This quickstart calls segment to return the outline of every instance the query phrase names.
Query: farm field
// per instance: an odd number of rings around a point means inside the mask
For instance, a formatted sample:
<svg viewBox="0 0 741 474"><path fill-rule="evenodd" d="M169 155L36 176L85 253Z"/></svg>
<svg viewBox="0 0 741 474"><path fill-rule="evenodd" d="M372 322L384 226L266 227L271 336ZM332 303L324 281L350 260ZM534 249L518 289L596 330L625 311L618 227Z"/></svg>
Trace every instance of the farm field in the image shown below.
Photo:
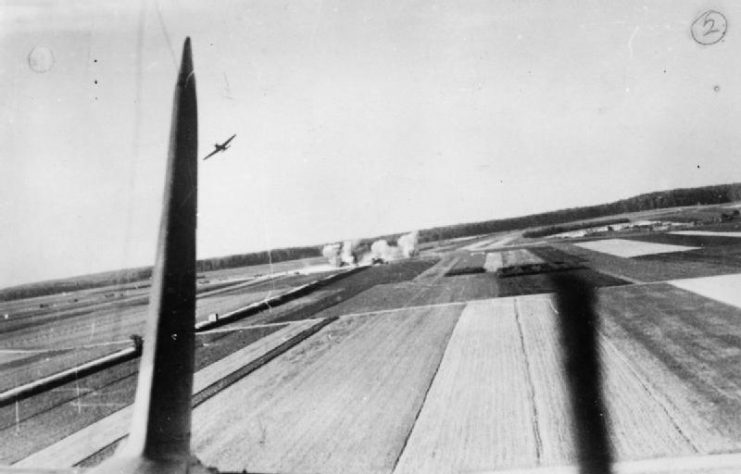
<svg viewBox="0 0 741 474"><path fill-rule="evenodd" d="M64 296L66 302L79 300L62 306L50 303L38 313L37 298L6 302L6 309L12 307L14 312L9 319L0 322L0 390L5 390L70 368L132 346L130 336L142 333L147 312L147 295L140 290L134 295L108 300L102 290L85 290L79 298L74 294ZM298 286L314 281L331 273L324 272L307 275L286 274L247 281L243 278L236 279L228 285L221 284L202 287L197 300L197 320L206 320L211 313L222 314L242 308L250 304L283 294ZM48 301L55 297L51 296L41 298Z"/></svg>
<svg viewBox="0 0 741 474"><path fill-rule="evenodd" d="M510 468L571 464L575 461L564 375L559 362L558 327L550 298L538 295L476 302L466 306L454 331L437 375L396 469L394 473L431 472L478 472ZM608 338L604 338L601 352L606 366L605 394L609 411L613 445L617 456L622 460L697 453L696 448L684 435L656 398L646 394L645 381L635 373L633 366Z"/></svg>
<svg viewBox="0 0 741 474"><path fill-rule="evenodd" d="M269 275L279 275L288 273L303 272L320 267L326 270L327 259L323 257L312 257L303 259L278 262L274 263L239 267L228 269L215 270L199 272L204 278L211 280L226 280L235 278L239 279L244 278L254 278Z"/></svg>
<svg viewBox="0 0 741 474"><path fill-rule="evenodd" d="M741 246L741 239L730 235L723 235L719 233L713 233L709 234L705 233L699 234L696 231L691 233L681 232L659 233L651 233L628 237L628 239L641 242L645 242L694 247L698 249L722 246Z"/></svg>
<svg viewBox="0 0 741 474"><path fill-rule="evenodd" d="M481 251L492 250L503 247L514 241L520 237L521 232L510 232L495 235L483 238L471 244L461 247L462 250L471 251Z"/></svg>
<svg viewBox="0 0 741 474"><path fill-rule="evenodd" d="M735 274L731 275L726 275L671 281L670 283L677 287L703 296L724 303L741 308L741 293L739 290L741 287L741 274Z"/></svg>
<svg viewBox="0 0 741 474"><path fill-rule="evenodd" d="M316 314L315 317L329 317L360 313L390 310L402 308L438 304L458 303L497 296L498 290L496 279L489 275L483 274L463 275L453 277L446 277L444 281L422 283L417 281L378 285L354 297Z"/></svg>
<svg viewBox="0 0 741 474"><path fill-rule="evenodd" d="M503 277L497 281L499 289L499 296L503 297L529 294L548 293L554 291L554 287L551 277L548 273L538 273L527 275ZM566 274L575 276L589 282L590 285L597 287L606 287L623 285L627 283L625 280L587 268L587 269L564 270L559 274Z"/></svg>
<svg viewBox="0 0 741 474"><path fill-rule="evenodd" d="M722 452L741 449L741 392L738 388L741 383L741 373L738 369L741 355L738 343L741 328L737 323L740 314L738 308L696 295L668 284L660 283L651 285L639 285L601 290L598 304L604 334L641 375L650 393L660 402L698 453Z"/></svg>
<svg viewBox="0 0 741 474"><path fill-rule="evenodd" d="M9 407L0 408L0 418L6 420L3 439L13 441L4 444L9 451L0 454L0 462L10 462L105 417L133 401L137 360L82 379ZM252 340L250 334L262 336L276 330L280 325L263 325L280 314L293 314L297 310L311 316L313 303L318 308L328 307L380 281L410 280L434 264L435 260L422 260L368 269L369 277L351 279L354 275L336 281L323 288L259 315L224 329L198 335L197 363L199 367L217 361ZM267 279L245 282L203 294L198 302L199 312L203 312L239 306L320 278L327 273L312 275L283 275L273 280ZM26 358L6 349L4 361L7 365L8 375L12 375L11 368L25 377L21 380L10 377L3 379L15 385L29 380L42 370L44 374L53 373L91 358L86 355L94 350L65 350L66 359L57 351L52 358L39 365L32 359L25 368L21 364ZM29 327L17 332L10 341L16 345L28 347L41 347L50 340L72 341L72 337L90 338L88 321L80 317L65 319L52 327L54 334L45 334L41 326L37 328ZM143 321L125 317L140 312L142 319L146 308L138 305L127 313L111 315L96 314L95 327L104 335L105 324L112 324L119 332L135 330ZM127 338L120 343L95 346L96 354L131 345L131 341ZM70 323L76 323L85 329L81 332L69 328ZM79 411L80 416L72 416Z"/></svg>
<svg viewBox="0 0 741 474"><path fill-rule="evenodd" d="M691 233L637 233L616 239L509 240L519 234L492 235L429 246L424 256L357 269L279 305L265 307L197 335L197 369L194 396L193 452L206 464L229 471L302 473L367 472L390 473L492 472L524 468L552 469L577 462L552 276L573 275L595 288L606 417L614 458L632 472L665 460L701 459L717 463L720 455L741 456L741 297L741 238L698 230ZM0 409L0 462L22 466L93 466L108 457L125 437L138 367L134 359ZM128 336L141 327L146 309L141 289L132 289L129 296L69 295L54 307L14 307L17 316L0 336L0 367L14 384L132 344ZM214 311L222 315L332 274L316 260L313 274L260 275L264 268L205 277L209 289L200 291L197 312L201 321Z"/></svg>
<svg viewBox="0 0 741 474"><path fill-rule="evenodd" d="M0 380L0 392L62 371L67 368L81 365L88 362L111 354L126 348L132 347L132 341L127 341L121 343L107 344L85 348L69 348L57 350L8 350L0 351L0 372L3 376ZM6 359L11 355L11 360Z"/></svg>
<svg viewBox="0 0 741 474"><path fill-rule="evenodd" d="M460 253L455 263L446 273L447 276L480 273L486 271L484 267L487 258L487 254L483 252L473 252L471 253Z"/></svg>
<svg viewBox="0 0 741 474"><path fill-rule="evenodd" d="M704 236L715 237L728 237L741 238L741 232L734 232L730 231L726 232L718 231L704 231L699 230L695 231L675 231L670 234L679 235Z"/></svg>
<svg viewBox="0 0 741 474"><path fill-rule="evenodd" d="M627 258L661 253L678 252L692 250L697 247L689 247L680 245L664 244L622 239L605 239L586 242L581 242L574 245L599 252L605 253L619 257Z"/></svg>
<svg viewBox="0 0 741 474"><path fill-rule="evenodd" d="M129 364L124 373L120 371L114 385L101 385L92 391L83 399L57 406L53 410L28 419L38 424L46 424L65 419L64 409L78 409L82 419L76 423L79 427L73 436L50 436L52 430L44 429L44 445L37 439L24 439L25 443L13 438L13 432L29 434L33 431L25 426L8 426L2 433L8 451L4 452L3 461L23 460L19 465L50 467L60 464L71 466L84 462L88 457L111 444L116 443L126 435L131 414L130 405L134 399L136 364ZM270 350L288 338L294 336L316 323L301 323L291 326L279 326L223 331L199 335L194 386L194 393L199 393L245 364ZM94 417L90 409L80 409L104 402L109 408L105 416ZM31 442L36 453L24 460L32 452L27 448ZM66 424L60 424L59 429L70 430ZM82 387L87 390L87 383Z"/></svg>
<svg viewBox="0 0 741 474"><path fill-rule="evenodd" d="M534 413L530 404L531 398L528 368L523 357L517 321L513 314L501 315L491 300L467 304L452 335L439 369L404 451L394 472L399 473L476 471L501 466L519 466L531 464L536 457L538 440L534 429Z"/></svg>
<svg viewBox="0 0 741 474"><path fill-rule="evenodd" d="M263 472L391 472L416 416L460 312L459 308L402 310L373 317L340 319L276 360L262 371L236 384L231 391L222 393L202 405L194 414L194 449L201 454L203 460L224 470L244 469ZM237 412L223 409L235 404L251 407Z"/></svg>
<svg viewBox="0 0 741 474"><path fill-rule="evenodd" d="M379 284L388 283L405 282L413 279L435 266L437 260L427 259L401 261L391 264L369 267L325 287L325 298L315 299L304 304L287 305L272 309L263 316L258 317L254 322L287 322L310 318L325 317L322 311L335 306Z"/></svg>
<svg viewBox="0 0 741 474"><path fill-rule="evenodd" d="M486 260L484 266L488 272L495 272L503 267L532 264L542 263L545 261L527 249L519 249L515 250L503 250L495 252L486 253Z"/></svg>
<svg viewBox="0 0 741 474"><path fill-rule="evenodd" d="M457 262L447 271L446 275L451 276L487 272L495 272L503 267L532 264L543 263L544 260L529 250L530 249L520 249L489 251L490 252L478 251L459 254Z"/></svg>
<svg viewBox="0 0 741 474"><path fill-rule="evenodd" d="M138 359L75 381L18 403L0 408L0 463L11 463L63 439L71 434L113 414L131 404L134 398L138 365ZM282 328L278 326L273 326L210 334L199 335L197 341L196 370L204 368ZM100 442L99 436L91 436L89 442ZM49 459L59 460L58 454Z"/></svg>
<svg viewBox="0 0 741 474"><path fill-rule="evenodd" d="M687 254L691 256L691 252L679 252L676 259L664 258L657 256L633 258L624 258L590 250L569 243L553 242L549 244L555 248L582 260L587 265L597 271L633 282L652 282L738 273L741 268L725 262L701 261L694 261L687 258Z"/></svg>

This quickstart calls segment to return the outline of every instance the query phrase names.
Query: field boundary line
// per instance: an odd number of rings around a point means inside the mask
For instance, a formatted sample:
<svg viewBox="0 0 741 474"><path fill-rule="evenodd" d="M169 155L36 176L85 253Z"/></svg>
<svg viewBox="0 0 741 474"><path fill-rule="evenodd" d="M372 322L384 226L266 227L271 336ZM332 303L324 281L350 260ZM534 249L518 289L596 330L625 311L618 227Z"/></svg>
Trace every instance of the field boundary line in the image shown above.
<svg viewBox="0 0 741 474"><path fill-rule="evenodd" d="M205 330L197 334L200 335L204 335L248 330L265 328L280 327L284 326L287 327L292 325L295 326L305 322L320 322L327 318L308 318L302 320L278 323L268 323L252 325L235 326Z"/></svg>
<svg viewBox="0 0 741 474"><path fill-rule="evenodd" d="M458 263L461 259L460 255L451 254L450 260L446 261L444 257L425 271L421 273L411 280L413 282L436 282L439 280Z"/></svg>
<svg viewBox="0 0 741 474"><path fill-rule="evenodd" d="M654 283L652 282L646 282L638 280L637 279L621 275L617 273L602 269L598 269L591 267L587 264L587 267L592 269L594 271L622 280L629 282L633 284L637 284Z"/></svg>
<svg viewBox="0 0 741 474"><path fill-rule="evenodd" d="M211 321L203 321L195 325L195 331L197 333L228 324L235 321L243 319L284 304L310 293L338 280L345 278L368 268L359 266L327 276L278 294L277 295L248 305L242 308L229 312L215 320Z"/></svg>
<svg viewBox="0 0 741 474"><path fill-rule="evenodd" d="M456 317L455 323L445 339L445 349L442 354L428 385L427 386L422 401L406 436L390 471L390 474L393 474L396 470L398 464L406 448L417 423L418 419L426 404L428 396L447 352L451 338L460 320L462 313L459 313Z"/></svg>
<svg viewBox="0 0 741 474"><path fill-rule="evenodd" d="M227 285L223 287L212 290L205 291L200 294L197 294L198 298L205 298L220 294L225 293L246 287L258 284L272 279L282 275L262 275L264 276L254 278L246 281L232 283Z"/></svg>
<svg viewBox="0 0 741 474"><path fill-rule="evenodd" d="M32 396L52 389L120 363L137 358L141 355L141 350L137 347L127 347L116 352L48 376L26 384L18 386L0 393L0 407L6 406L12 403L23 400Z"/></svg>
<svg viewBox="0 0 741 474"><path fill-rule="evenodd" d="M459 302L437 303L428 305L410 306L404 306L397 308L363 312L342 314L336 317L341 318L348 318L361 317L391 313L406 311L411 310L426 309L441 308L459 305L467 305L471 301L461 301ZM487 301L485 300L471 300L474 301Z"/></svg>
<svg viewBox="0 0 741 474"><path fill-rule="evenodd" d="M339 318L360 317L391 313L408 310L413 310L444 307L459 305L466 305L472 302L491 302L504 304L511 300L528 299L546 299L552 302L553 292L539 293L488 298L474 299L462 301L441 303L435 303L426 305L408 306L401 306L397 308L385 309L342 314L338 315ZM643 286L665 284L669 282L663 281L658 282L643 282L636 285L623 285L597 288L597 292L604 291L609 291L620 288L624 288L634 286ZM317 320L316 319L304 319L307 320ZM551 303L551 308L555 309Z"/></svg>
<svg viewBox="0 0 741 474"><path fill-rule="evenodd" d="M7 430L20 423L22 423L32 418L48 412L65 404L73 404L81 399L95 394L95 393L122 381L127 378L136 375L136 372L120 376L103 384L96 388L81 388L79 389L71 387L67 388L60 387L52 388L49 392L70 392L75 395L43 408L42 410L26 414L22 417L18 417L10 423L6 424L0 424L0 431ZM116 393L121 389L108 392L109 393Z"/></svg>
<svg viewBox="0 0 741 474"><path fill-rule="evenodd" d="M129 420L133 405L129 405L69 435L13 464L14 467L29 467L38 468L58 466L59 456L64 456L64 462L77 467L108 449L112 452L119 443L128 436ZM282 341L278 342L271 348L266 350L240 367L214 380L205 381L192 397L194 407L212 397L225 388L240 380L284 353L336 320L338 318L328 318L316 324L313 324ZM221 360L202 368L196 373L194 379L194 389L197 385L196 377L205 377L204 372ZM91 448L87 452L77 453L71 448L75 446L83 446ZM260 339L232 354L247 350L254 344L260 344ZM282 337L279 330L267 336ZM89 445L98 440L98 446ZM96 430L101 431L103 435L96 435ZM290 325L284 329L290 331Z"/></svg>
<svg viewBox="0 0 741 474"><path fill-rule="evenodd" d="M513 305L513 310L519 338L520 347L525 366L527 370L527 394L532 408L533 424L532 428L535 441L535 447L536 463L540 464L543 447L540 432L539 419L537 405L535 397L535 389L533 383L532 369L524 338L524 333L520 318L519 300L514 300Z"/></svg>
<svg viewBox="0 0 741 474"><path fill-rule="evenodd" d="M265 365L274 359L296 346L339 318L334 317L322 320L318 323L310 326L236 370L219 379L203 388L192 396L191 407L194 409L217 394ZM83 467L85 462L102 452L115 449L124 439L128 437L128 432L126 434L114 440L86 457L77 463L74 467Z"/></svg>
<svg viewBox="0 0 741 474"><path fill-rule="evenodd" d="M634 376L644 390L660 407L680 435L695 452L699 453L700 451L693 441L687 435L669 409L669 402L649 385L640 373L633 365L619 350L615 345L602 331L598 331L600 341L605 349L613 353L615 357L623 363Z"/></svg>
<svg viewBox="0 0 741 474"><path fill-rule="evenodd" d="M0 354L37 354L49 352L57 352L61 349L16 349L9 348L5 349L0 349Z"/></svg>

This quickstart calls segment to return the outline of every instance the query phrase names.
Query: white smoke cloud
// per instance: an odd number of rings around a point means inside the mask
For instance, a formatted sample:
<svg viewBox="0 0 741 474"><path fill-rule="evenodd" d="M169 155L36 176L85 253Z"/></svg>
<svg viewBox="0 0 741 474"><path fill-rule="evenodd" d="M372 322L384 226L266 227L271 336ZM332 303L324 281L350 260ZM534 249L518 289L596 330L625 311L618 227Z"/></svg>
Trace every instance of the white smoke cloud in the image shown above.
<svg viewBox="0 0 741 474"><path fill-rule="evenodd" d="M323 247L322 255L328 259L329 263L335 266L350 265L356 264L358 261L356 250L360 242L359 240L348 240L341 243L336 243L328 244Z"/></svg>
<svg viewBox="0 0 741 474"><path fill-rule="evenodd" d="M418 230L402 236L397 241L397 245L390 245L386 240L382 239L376 240L370 247L370 251L366 252L362 254L363 251L360 240L348 240L341 243L335 243L324 246L322 253L329 261L333 266L352 265L368 265L372 263L387 262L411 257L417 255L418 251Z"/></svg>
<svg viewBox="0 0 741 474"><path fill-rule="evenodd" d="M416 231L401 236L397 241L397 245L389 245L386 240L380 239L374 242L371 246L370 257L371 261L380 261L387 262L411 257L417 254L418 238L418 232Z"/></svg>
<svg viewBox="0 0 741 474"><path fill-rule="evenodd" d="M342 244L341 259L342 263L350 265L357 263L357 258L355 252L355 250L360 243L360 240L347 240Z"/></svg>
<svg viewBox="0 0 741 474"><path fill-rule="evenodd" d="M418 253L418 231L415 231L408 234L406 234L400 237L397 242L398 247L400 248L404 257L407 258L414 256Z"/></svg>
<svg viewBox="0 0 741 474"><path fill-rule="evenodd" d="M324 246L322 251L322 255L329 260L330 265L339 266L341 262L340 253L341 255L341 244L337 243L329 244Z"/></svg>

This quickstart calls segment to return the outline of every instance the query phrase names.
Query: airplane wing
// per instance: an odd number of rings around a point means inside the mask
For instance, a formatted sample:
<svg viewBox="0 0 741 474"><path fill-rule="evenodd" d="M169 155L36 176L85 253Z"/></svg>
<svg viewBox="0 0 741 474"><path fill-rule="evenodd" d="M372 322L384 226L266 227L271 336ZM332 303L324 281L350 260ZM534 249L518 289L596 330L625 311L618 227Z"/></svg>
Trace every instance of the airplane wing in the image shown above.
<svg viewBox="0 0 741 474"><path fill-rule="evenodd" d="M226 147L236 136L236 134L234 134L221 145L224 147Z"/></svg>
<svg viewBox="0 0 741 474"><path fill-rule="evenodd" d="M203 159L204 161L211 157L220 151L222 151L218 148L217 148L214 150L205 157Z"/></svg>

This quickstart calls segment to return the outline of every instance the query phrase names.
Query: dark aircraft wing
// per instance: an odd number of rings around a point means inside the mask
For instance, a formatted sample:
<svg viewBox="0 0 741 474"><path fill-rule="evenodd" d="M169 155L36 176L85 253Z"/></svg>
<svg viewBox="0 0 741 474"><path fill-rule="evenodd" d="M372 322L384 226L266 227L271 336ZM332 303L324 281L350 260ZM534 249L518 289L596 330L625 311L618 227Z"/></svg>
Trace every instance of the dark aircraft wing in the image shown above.
<svg viewBox="0 0 741 474"><path fill-rule="evenodd" d="M214 150L205 157L203 159L204 161L211 157L220 151L222 151L221 149L217 148Z"/></svg>
<svg viewBox="0 0 741 474"><path fill-rule="evenodd" d="M236 136L236 134L234 134L221 145L222 147L226 147Z"/></svg>

